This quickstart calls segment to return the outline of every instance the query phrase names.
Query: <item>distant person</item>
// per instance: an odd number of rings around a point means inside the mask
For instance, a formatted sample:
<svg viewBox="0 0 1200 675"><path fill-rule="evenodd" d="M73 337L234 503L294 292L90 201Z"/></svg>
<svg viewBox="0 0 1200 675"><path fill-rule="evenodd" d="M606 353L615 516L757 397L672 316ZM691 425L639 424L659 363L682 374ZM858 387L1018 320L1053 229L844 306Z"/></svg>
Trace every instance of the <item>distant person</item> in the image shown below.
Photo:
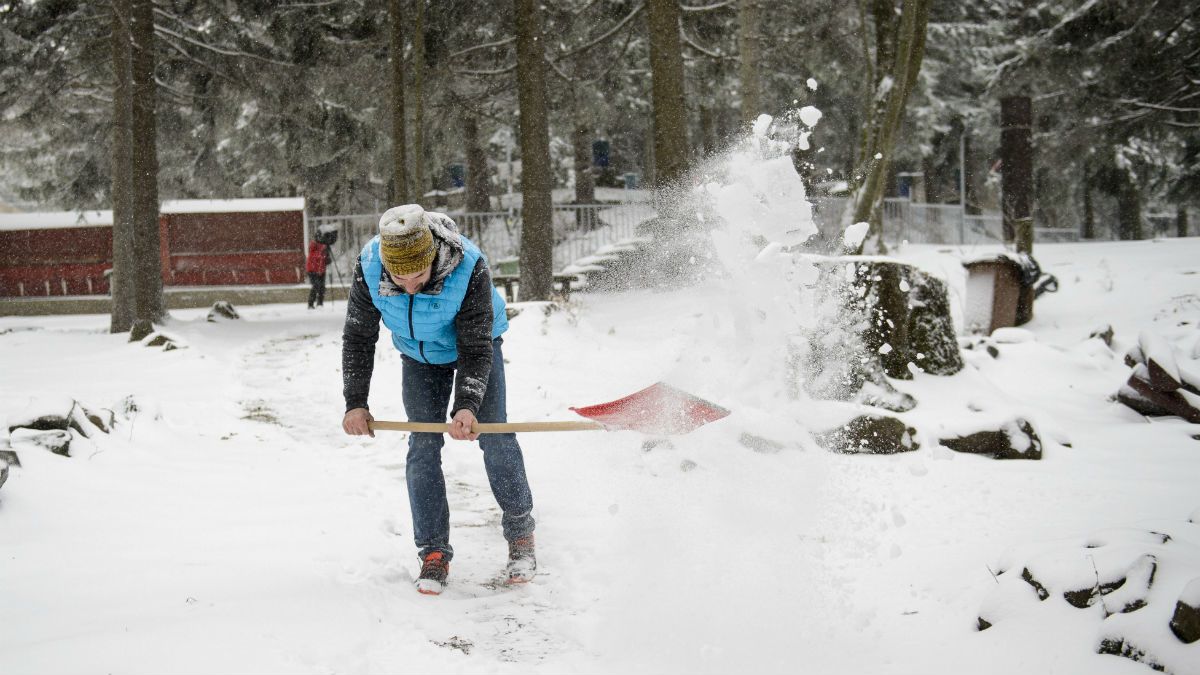
<svg viewBox="0 0 1200 675"><path fill-rule="evenodd" d="M458 233L455 223L446 215L425 212L418 204L390 208L380 219L380 232L363 249L356 265L343 334L342 363L346 409L342 427L347 434L373 436L368 396L381 320L391 333L393 346L402 354L402 401L409 421L443 423L451 412L448 432L454 440L479 440L492 492L502 511L503 534L508 543L507 583L529 582L536 570L531 496L520 446L514 433L480 435L472 430L476 422L507 422L505 375L501 336L509 328L503 299L493 286L486 259L474 243ZM449 509L441 461L442 433L411 433L408 440L406 478L416 544L422 567L415 584L420 594L438 595L444 589L453 552L449 539Z"/></svg>
<svg viewBox="0 0 1200 675"><path fill-rule="evenodd" d="M314 309L314 301L316 306L323 306L325 294L326 269L331 260L329 246L319 241L319 233L317 233L309 244L306 268L311 287L308 299L308 309Z"/></svg>

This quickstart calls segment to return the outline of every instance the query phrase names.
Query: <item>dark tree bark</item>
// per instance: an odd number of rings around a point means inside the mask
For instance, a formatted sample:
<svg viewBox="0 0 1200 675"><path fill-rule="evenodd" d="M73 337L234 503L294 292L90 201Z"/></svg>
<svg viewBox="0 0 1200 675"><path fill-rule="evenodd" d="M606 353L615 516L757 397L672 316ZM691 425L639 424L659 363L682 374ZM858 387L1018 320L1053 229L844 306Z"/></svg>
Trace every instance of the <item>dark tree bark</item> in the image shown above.
<svg viewBox="0 0 1200 675"><path fill-rule="evenodd" d="M414 25L412 38L413 46L412 62L413 76L414 121L413 128L413 165L412 174L415 192L414 196L416 201L420 201L430 186L426 184L424 136L425 123L424 116L424 77L426 65L425 48L425 0L414 0Z"/></svg>
<svg viewBox="0 0 1200 675"><path fill-rule="evenodd" d="M980 161L975 148L974 138L969 129L964 127L963 132L964 136L963 143L964 182L966 195L964 207L967 214L974 215L980 215L983 211L980 196L983 191L983 172L979 170L980 166Z"/></svg>
<svg viewBox="0 0 1200 675"><path fill-rule="evenodd" d="M152 326L165 316L162 275L163 271L159 217L156 99L154 43L153 0L133 0L130 26L132 102L131 108L132 148L132 204L134 208L135 318L130 340L139 340L153 332Z"/></svg>
<svg viewBox="0 0 1200 675"><path fill-rule="evenodd" d="M131 169L132 163L132 79L129 22L131 11L131 0L111 0L112 21L111 40L114 77L113 86L112 156L113 264L110 286L112 301L110 333L123 333L131 330L135 317L134 229L132 197L133 193Z"/></svg>
<svg viewBox="0 0 1200 675"><path fill-rule="evenodd" d="M739 0L738 11L738 28L739 72L741 96L741 121L752 123L762 112L761 90L758 72L760 65L760 43L761 39L760 0Z"/></svg>
<svg viewBox="0 0 1200 675"><path fill-rule="evenodd" d="M390 34L391 95L392 105L391 117L392 127L392 159L393 173L392 200L396 203L412 203L408 171L407 145L406 136L404 45L403 29L404 25L403 0L389 0Z"/></svg>
<svg viewBox="0 0 1200 675"><path fill-rule="evenodd" d="M1026 96L1010 96L1001 98L1001 116L1002 206L1003 224L1006 241L1015 241L1017 252L1032 253L1033 246L1032 196L1033 188L1032 107L1030 98Z"/></svg>
<svg viewBox="0 0 1200 675"><path fill-rule="evenodd" d="M882 203L891 166L891 157L895 143L895 137L903 118L908 97L915 84L924 57L926 30L931 0L902 0L898 13L893 0L871 0L870 9L875 25L875 58L871 75L871 87L864 103L864 121L855 174L858 178L849 212L851 222L869 222L881 253L886 251L880 233Z"/></svg>
<svg viewBox="0 0 1200 675"><path fill-rule="evenodd" d="M1144 234L1142 222L1142 199L1138 186L1126 170L1120 170L1121 178L1117 195L1118 209L1118 238L1122 240L1139 240L1144 238Z"/></svg>
<svg viewBox="0 0 1200 675"><path fill-rule="evenodd" d="M654 121L652 116L647 125L645 131L645 136L643 140L643 158L644 174L642 182L642 187L653 185L656 180L655 141Z"/></svg>
<svg viewBox="0 0 1200 675"><path fill-rule="evenodd" d="M1082 184L1083 200L1083 221L1081 233L1081 238L1087 240L1096 239L1094 206L1092 196L1092 179L1088 167L1085 165Z"/></svg>
<svg viewBox="0 0 1200 675"><path fill-rule="evenodd" d="M466 147L466 211L479 213L491 211L491 185L486 153L479 139L478 119L472 113L466 113L463 120L464 129L464 143Z"/></svg>
<svg viewBox="0 0 1200 675"><path fill-rule="evenodd" d="M1178 205L1176 217L1177 237L1188 237L1188 211L1186 205Z"/></svg>
<svg viewBox="0 0 1200 675"><path fill-rule="evenodd" d="M647 0L647 8L650 37L650 56L654 131L655 185L667 187L682 179L687 167L688 148L687 137L687 119L684 90L684 75L679 23L681 11L678 0Z"/></svg>
<svg viewBox="0 0 1200 675"><path fill-rule="evenodd" d="M706 155L715 153L717 144L717 137L714 116L715 114L712 106L706 102L702 102L699 107L700 140L699 141L701 152Z"/></svg>
<svg viewBox="0 0 1200 675"><path fill-rule="evenodd" d="M515 0L517 35L517 78L520 115L520 141L522 164L523 221L520 248L520 269L519 294L522 301L550 299L553 281L553 243L551 194L552 178L549 148L548 113L545 78L545 69L539 0Z"/></svg>
<svg viewBox="0 0 1200 675"><path fill-rule="evenodd" d="M592 171L592 133L590 128L586 123L577 121L573 132L573 143L575 186L575 203L580 204L595 204L595 181Z"/></svg>

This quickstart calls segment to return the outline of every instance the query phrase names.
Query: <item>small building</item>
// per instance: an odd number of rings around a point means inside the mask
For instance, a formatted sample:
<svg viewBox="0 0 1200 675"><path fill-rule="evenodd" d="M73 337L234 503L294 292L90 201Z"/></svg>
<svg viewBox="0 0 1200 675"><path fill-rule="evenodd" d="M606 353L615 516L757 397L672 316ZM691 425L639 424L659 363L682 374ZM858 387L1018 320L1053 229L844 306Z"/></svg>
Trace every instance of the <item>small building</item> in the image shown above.
<svg viewBox="0 0 1200 675"><path fill-rule="evenodd" d="M185 200L163 202L160 209L160 260L164 286L259 285L295 284L303 281L308 234L304 198L275 199ZM100 295L109 293L108 276L112 267L112 211L88 211L84 212L21 213L0 214L0 297Z"/></svg>

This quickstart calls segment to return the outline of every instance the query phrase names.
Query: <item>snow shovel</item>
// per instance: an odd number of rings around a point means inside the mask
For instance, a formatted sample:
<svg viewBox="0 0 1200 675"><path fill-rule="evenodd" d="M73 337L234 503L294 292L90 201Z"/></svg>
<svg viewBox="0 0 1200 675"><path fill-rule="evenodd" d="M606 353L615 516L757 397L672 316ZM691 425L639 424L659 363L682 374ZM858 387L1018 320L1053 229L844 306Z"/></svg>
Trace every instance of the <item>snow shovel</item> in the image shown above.
<svg viewBox="0 0 1200 675"><path fill-rule="evenodd" d="M476 433L500 433L598 430L632 430L654 435L685 434L703 425L726 417L730 411L705 400L660 382L633 394L610 402L569 409L592 421L570 421L495 423L477 423L471 430ZM377 420L370 424L372 431L384 430L437 433L447 433L449 424L443 423L394 422Z"/></svg>

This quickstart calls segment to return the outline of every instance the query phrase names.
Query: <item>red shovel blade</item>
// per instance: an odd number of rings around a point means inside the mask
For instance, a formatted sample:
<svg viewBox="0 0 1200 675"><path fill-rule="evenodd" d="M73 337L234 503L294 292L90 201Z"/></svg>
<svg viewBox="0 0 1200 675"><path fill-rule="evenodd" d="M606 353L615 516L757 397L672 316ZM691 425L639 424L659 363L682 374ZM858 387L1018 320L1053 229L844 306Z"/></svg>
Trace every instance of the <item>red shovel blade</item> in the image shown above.
<svg viewBox="0 0 1200 675"><path fill-rule="evenodd" d="M707 423L726 417L730 411L697 397L660 382L640 391L615 401L582 407L569 408L580 415L593 420L611 429L633 430L655 435L687 433Z"/></svg>

